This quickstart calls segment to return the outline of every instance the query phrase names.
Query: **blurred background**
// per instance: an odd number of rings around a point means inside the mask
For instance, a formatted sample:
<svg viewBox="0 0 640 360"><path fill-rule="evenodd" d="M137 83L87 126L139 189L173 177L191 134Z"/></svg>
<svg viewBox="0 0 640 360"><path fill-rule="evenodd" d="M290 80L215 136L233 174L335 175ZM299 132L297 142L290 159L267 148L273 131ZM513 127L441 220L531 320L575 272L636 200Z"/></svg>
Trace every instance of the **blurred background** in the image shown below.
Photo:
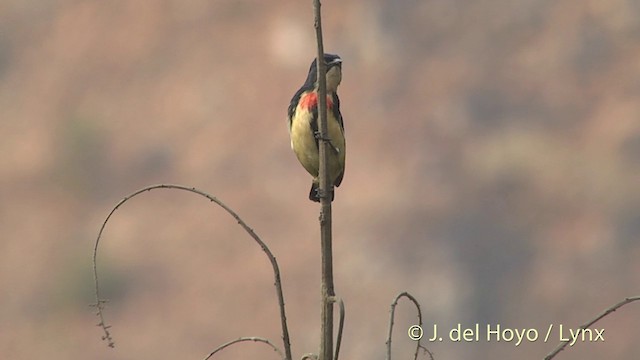
<svg viewBox="0 0 640 360"><path fill-rule="evenodd" d="M318 351L320 310L318 205L307 201L310 179L290 149L285 117L290 98L305 79L315 48L311 1L208 0L82 1L0 0L0 354L7 359L201 359L221 343L243 336L265 336L280 345L279 319L270 265L260 249L227 214L200 197L185 192L160 190L139 196L118 210L104 233L98 260L116 349L107 348L92 309L91 251L100 226L111 208L128 193L154 183L177 183L201 189L224 200L267 242L280 262L294 355ZM390 303L399 291L409 291L421 302L427 326L436 323L442 329L492 324L515 329L537 329L542 338L549 324L575 328L622 298L640 294L640 2L633 0L484 0L471 2L456 0L325 0L322 8L326 51L340 54L344 61L340 92L348 142L346 175L334 202L334 267L336 291L347 304L343 359L383 359ZM605 329L605 342L580 343L558 355L558 359L633 359L639 352L640 305L632 304L595 325ZM439 342L428 345L437 359L541 359L557 345L558 333L548 342ZM401 300L395 327L394 358L407 360L414 352L405 330L417 320L409 303ZM278 358L261 344L247 344L224 351L217 359Z"/></svg>

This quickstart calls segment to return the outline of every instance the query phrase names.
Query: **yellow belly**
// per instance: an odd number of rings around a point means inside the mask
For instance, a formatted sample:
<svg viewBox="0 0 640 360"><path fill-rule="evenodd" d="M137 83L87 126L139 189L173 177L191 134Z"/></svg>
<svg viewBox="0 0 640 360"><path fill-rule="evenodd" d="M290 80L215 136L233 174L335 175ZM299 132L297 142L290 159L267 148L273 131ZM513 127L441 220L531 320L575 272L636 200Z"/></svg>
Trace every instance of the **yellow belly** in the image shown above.
<svg viewBox="0 0 640 360"><path fill-rule="evenodd" d="M313 132L310 123L313 117L311 112L298 108L292 121L290 132L292 148L298 159L305 169L314 177L314 181L317 181L319 170L319 157L318 150ZM345 160L345 141L342 129L337 121L330 111L327 115L328 134L333 146L328 148L328 165L329 179L331 183L335 183L344 170ZM337 152L333 148L337 148Z"/></svg>

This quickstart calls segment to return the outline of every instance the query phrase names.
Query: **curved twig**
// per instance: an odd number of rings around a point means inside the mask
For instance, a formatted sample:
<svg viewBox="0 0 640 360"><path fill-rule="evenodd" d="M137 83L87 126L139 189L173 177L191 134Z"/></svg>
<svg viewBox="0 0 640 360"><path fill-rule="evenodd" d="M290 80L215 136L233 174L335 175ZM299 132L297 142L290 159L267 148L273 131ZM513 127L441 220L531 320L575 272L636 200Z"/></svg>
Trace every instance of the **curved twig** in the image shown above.
<svg viewBox="0 0 640 360"><path fill-rule="evenodd" d="M229 207L215 197L195 188L172 184L159 184L146 187L136 191L123 199L112 209L106 218L101 227L95 243L93 254L93 265L95 289L96 303L92 305L96 307L98 316L101 321L96 325L101 327L104 331L103 340L107 340L110 347L114 347L114 342L109 330L110 326L106 324L103 311L106 300L101 299L99 293L99 286L97 266L97 256L99 243L106 225L116 210L129 200L145 192L157 189L176 189L194 193L202 196L215 203L221 207L236 220L241 227L250 235L266 254L273 268L276 290L279 304L282 330L282 335L286 357L286 360L292 360L289 334L286 319L283 293L279 268L275 258L267 246L249 226Z"/></svg>
<svg viewBox="0 0 640 360"><path fill-rule="evenodd" d="M258 337L242 337L235 340L226 343L220 346L210 353L204 360L208 360L209 359L218 352L232 345L242 342L250 341L263 343L271 347L274 351L278 353L283 360L285 357L281 350L279 349L267 339L262 338Z"/></svg>
<svg viewBox="0 0 640 360"><path fill-rule="evenodd" d="M412 295L407 292L403 292L398 294L391 305L389 327L387 342L386 341L387 349L387 355L386 359L391 360L391 347L393 327L394 324L395 308L398 302L402 297L406 297L412 302L413 302L417 309L418 321L418 325L422 326L423 324L421 308L419 303ZM414 356L414 360L417 360L418 354L421 348L428 353L431 360L434 360L433 354L424 346L421 344L421 340L416 340L416 348Z"/></svg>
<svg viewBox="0 0 640 360"><path fill-rule="evenodd" d="M339 353L341 345L344 325L345 315L345 308L344 303L342 299L338 297L333 297L338 300L337 301L339 305L339 324L337 336L336 340L334 360L338 360L339 358Z"/></svg>
<svg viewBox="0 0 640 360"><path fill-rule="evenodd" d="M614 305L608 308L601 313L593 319L582 325L579 328L583 330L588 328L606 316L615 311L623 306L632 302L640 300L640 296L636 296L632 297L628 297ZM553 358L569 344L570 340L562 342L550 353L543 359L545 360L549 360Z"/></svg>

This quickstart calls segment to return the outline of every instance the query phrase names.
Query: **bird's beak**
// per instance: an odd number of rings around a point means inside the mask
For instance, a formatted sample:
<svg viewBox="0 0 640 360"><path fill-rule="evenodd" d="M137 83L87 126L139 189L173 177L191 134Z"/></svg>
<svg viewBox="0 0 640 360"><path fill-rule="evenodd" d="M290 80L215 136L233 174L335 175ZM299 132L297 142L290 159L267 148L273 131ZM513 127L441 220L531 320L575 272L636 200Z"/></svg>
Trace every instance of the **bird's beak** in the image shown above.
<svg viewBox="0 0 640 360"><path fill-rule="evenodd" d="M327 63L327 66L331 66L338 65L342 63L342 59L341 58L337 58L331 61L332 62Z"/></svg>

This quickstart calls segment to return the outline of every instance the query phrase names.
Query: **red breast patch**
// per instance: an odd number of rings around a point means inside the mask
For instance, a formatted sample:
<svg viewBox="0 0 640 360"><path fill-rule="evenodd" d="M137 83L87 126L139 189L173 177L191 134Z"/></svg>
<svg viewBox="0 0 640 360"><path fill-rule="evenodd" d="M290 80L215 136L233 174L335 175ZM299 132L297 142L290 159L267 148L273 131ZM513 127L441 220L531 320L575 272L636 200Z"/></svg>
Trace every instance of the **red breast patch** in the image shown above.
<svg viewBox="0 0 640 360"><path fill-rule="evenodd" d="M312 92L308 92L301 95L299 102L299 106L303 109L310 110L318 106L318 99L317 92L313 91ZM326 99L328 109L332 109L333 103L331 98L328 94Z"/></svg>

